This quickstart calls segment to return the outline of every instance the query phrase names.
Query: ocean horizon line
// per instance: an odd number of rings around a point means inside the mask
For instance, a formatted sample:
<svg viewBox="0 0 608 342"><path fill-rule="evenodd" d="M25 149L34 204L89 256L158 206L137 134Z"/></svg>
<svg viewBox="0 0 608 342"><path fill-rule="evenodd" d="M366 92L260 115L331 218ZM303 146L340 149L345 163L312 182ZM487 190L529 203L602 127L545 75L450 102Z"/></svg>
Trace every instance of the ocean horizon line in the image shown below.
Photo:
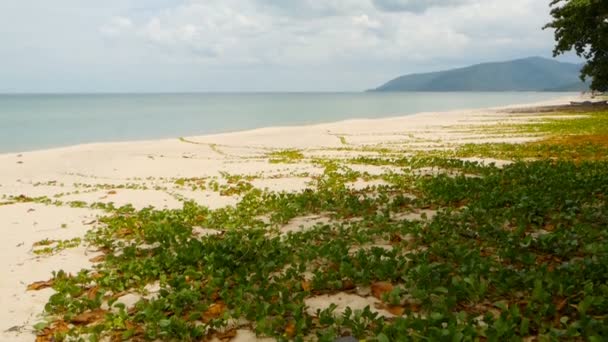
<svg viewBox="0 0 608 342"><path fill-rule="evenodd" d="M511 90L495 91L491 90L481 91L450 91L452 90L444 91L387 91L377 92L372 89L365 90L341 91L317 91L313 90L307 91L182 91L157 91L109 92L12 92L0 92L0 96L78 96L83 95L87 96L94 95L114 95L118 96L123 95L129 96L130 95L203 95L207 94L212 95L250 95L295 94L380 94L414 94L418 93L423 94L442 94L492 93L576 93L573 91L551 91L529 90Z"/></svg>

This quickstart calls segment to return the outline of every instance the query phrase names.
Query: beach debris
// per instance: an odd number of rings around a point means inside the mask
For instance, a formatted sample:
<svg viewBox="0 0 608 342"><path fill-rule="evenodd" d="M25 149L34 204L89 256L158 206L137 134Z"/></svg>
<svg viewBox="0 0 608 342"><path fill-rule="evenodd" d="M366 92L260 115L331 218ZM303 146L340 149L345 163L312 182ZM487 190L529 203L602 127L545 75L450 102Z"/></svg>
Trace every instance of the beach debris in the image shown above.
<svg viewBox="0 0 608 342"><path fill-rule="evenodd" d="M100 254L102 255L99 255L89 259L89 261L95 263L102 262L106 259L106 255L104 254Z"/></svg>
<svg viewBox="0 0 608 342"><path fill-rule="evenodd" d="M220 317L221 316L222 316L226 309L226 305L223 301L218 301L210 306L204 313L203 315L203 319L206 323L207 322Z"/></svg>
<svg viewBox="0 0 608 342"><path fill-rule="evenodd" d="M392 314L396 316L401 316L405 313L405 309L403 306L391 305L387 305L384 309Z"/></svg>
<svg viewBox="0 0 608 342"><path fill-rule="evenodd" d="M55 336L59 334L68 332L70 329L67 323L63 320L59 320L51 325L39 329L35 342L52 342L56 341ZM44 322L43 325L47 325Z"/></svg>
<svg viewBox="0 0 608 342"><path fill-rule="evenodd" d="M230 341L234 339L237 336L238 332L236 329L231 329L223 332L219 332L215 333L214 337L215 337L221 341Z"/></svg>
<svg viewBox="0 0 608 342"><path fill-rule="evenodd" d="M285 328L285 335L287 335L289 337L294 337L296 334L296 327L294 323L292 322L291 322L287 324Z"/></svg>
<svg viewBox="0 0 608 342"><path fill-rule="evenodd" d="M100 288L99 286L96 286L92 287L86 291L87 293L87 298L91 300L93 300L96 298Z"/></svg>
<svg viewBox="0 0 608 342"><path fill-rule="evenodd" d="M32 283L27 286L27 291L38 291L47 288L52 287L54 283L54 281L52 278L51 280L43 281L39 281Z"/></svg>
<svg viewBox="0 0 608 342"><path fill-rule="evenodd" d="M383 295L389 293L393 290L394 286L390 283L386 282L376 282L371 285L371 292L373 296L379 299L382 299Z"/></svg>
<svg viewBox="0 0 608 342"><path fill-rule="evenodd" d="M304 281L301 282L301 286L303 290L308 292L312 290L312 283L313 282L304 280Z"/></svg>
<svg viewBox="0 0 608 342"><path fill-rule="evenodd" d="M4 331L6 332L21 332L21 330L25 327L23 326L13 326L8 329Z"/></svg>
<svg viewBox="0 0 608 342"><path fill-rule="evenodd" d="M99 321L103 319L107 313L107 311L101 309L97 309L92 311L91 311L80 314L76 316L71 319L71 323L78 325L86 325Z"/></svg>

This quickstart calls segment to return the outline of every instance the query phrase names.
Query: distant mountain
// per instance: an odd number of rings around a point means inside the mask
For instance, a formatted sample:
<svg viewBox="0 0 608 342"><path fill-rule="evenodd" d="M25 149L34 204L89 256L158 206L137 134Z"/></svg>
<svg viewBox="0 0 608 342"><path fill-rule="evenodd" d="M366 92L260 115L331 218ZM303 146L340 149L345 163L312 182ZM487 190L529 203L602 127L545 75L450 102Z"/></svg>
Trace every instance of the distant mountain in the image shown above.
<svg viewBox="0 0 608 342"><path fill-rule="evenodd" d="M531 57L505 62L485 63L463 68L437 72L405 75L392 80L377 88L369 91L387 92L432 91L568 91L580 91L588 89L588 85L580 81L579 75L582 65L576 64L559 62L554 60L538 57Z"/></svg>

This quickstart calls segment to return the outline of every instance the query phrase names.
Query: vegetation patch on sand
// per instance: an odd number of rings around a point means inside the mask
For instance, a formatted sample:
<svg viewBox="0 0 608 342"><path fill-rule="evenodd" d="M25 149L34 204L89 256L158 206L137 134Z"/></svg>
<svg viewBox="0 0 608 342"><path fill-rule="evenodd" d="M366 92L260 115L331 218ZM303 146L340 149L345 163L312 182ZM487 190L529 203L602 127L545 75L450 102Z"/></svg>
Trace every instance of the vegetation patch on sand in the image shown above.
<svg viewBox="0 0 608 342"><path fill-rule="evenodd" d="M222 190L241 196L237 205L214 210L187 201L181 210L165 210L104 207L108 214L88 234L85 241L103 254L92 269L73 274L57 271L50 280L38 283L55 290L45 308L46 319L37 325L39 341L90 339L182 340L229 339L242 327L279 340L309 340L332 341L343 335L374 341L439 340L462 341L489 340L603 340L608 334L608 167L606 142L608 111L596 111L575 119L548 119L520 126L520 130L542 132L542 140L521 144L468 144L449 150L417 152L399 150L347 160L309 160L325 169L321 175L312 175L309 187L298 192L275 192L252 187L247 177L224 175L228 186ZM301 151L290 150L270 153L270 162L307 162ZM313 215L326 218L305 229L280 232L292 220ZM347 167L352 164L392 166L391 170L373 177ZM514 162L504 166L461 160L465 157L493 158ZM360 308L329 301L318 307L319 298L338 298L342 301L374 303ZM359 179L372 180L378 178L385 182L358 190L347 185ZM194 186L198 180L176 180L178 186ZM426 211L433 215L406 215ZM316 311L310 310L310 302L316 302Z"/></svg>
<svg viewBox="0 0 608 342"><path fill-rule="evenodd" d="M288 149L290 150L282 150L269 153L268 157L271 163L295 163L300 161L304 159L304 156L302 152L298 150Z"/></svg>

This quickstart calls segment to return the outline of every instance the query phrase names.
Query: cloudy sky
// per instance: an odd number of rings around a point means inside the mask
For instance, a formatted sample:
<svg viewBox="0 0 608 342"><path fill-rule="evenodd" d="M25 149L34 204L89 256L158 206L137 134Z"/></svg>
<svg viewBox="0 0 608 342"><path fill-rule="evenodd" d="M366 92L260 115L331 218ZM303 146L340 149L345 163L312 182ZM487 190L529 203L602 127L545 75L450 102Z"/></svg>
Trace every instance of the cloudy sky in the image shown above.
<svg viewBox="0 0 608 342"><path fill-rule="evenodd" d="M175 0L112 0L96 1L74 0L5 0L0 2L0 92L99 92L216 91L347 91L371 88L399 75L407 73L431 71L483 62L531 56L550 56L553 43L552 32L540 30L549 19L549 0Z"/></svg>

